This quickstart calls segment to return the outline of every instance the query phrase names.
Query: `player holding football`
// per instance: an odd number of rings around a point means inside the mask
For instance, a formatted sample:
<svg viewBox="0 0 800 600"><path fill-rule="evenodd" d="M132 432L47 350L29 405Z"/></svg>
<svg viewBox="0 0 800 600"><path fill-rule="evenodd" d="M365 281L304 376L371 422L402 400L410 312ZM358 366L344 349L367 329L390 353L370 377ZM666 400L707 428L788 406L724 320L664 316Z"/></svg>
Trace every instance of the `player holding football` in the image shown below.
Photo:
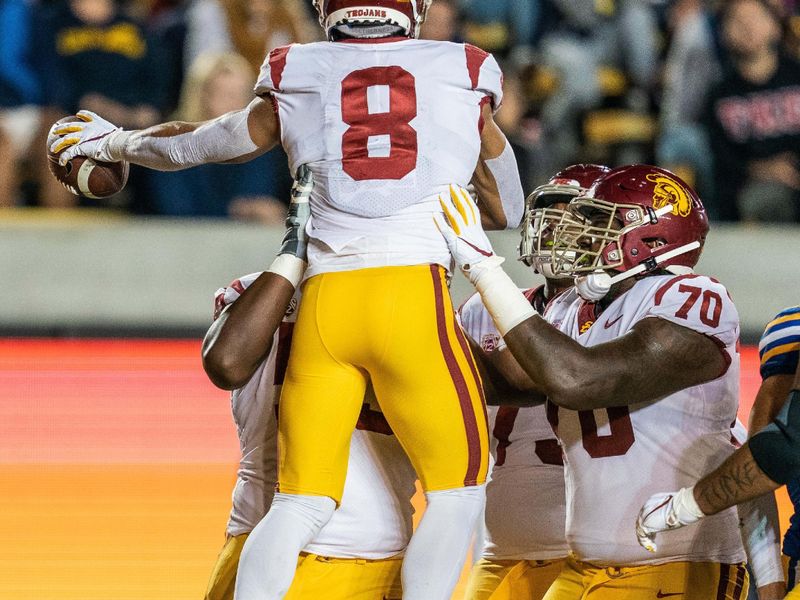
<svg viewBox="0 0 800 600"><path fill-rule="evenodd" d="M567 540L572 554L544 599L557 600L596 598L634 599L679 595L685 599L744 598L747 578L736 513L729 510L668 537L653 556L637 544L629 529L642 502L666 482L683 485L707 473L733 452L729 432L738 407L738 314L723 285L693 272L709 228L704 207L693 191L672 173L656 167L636 165L612 170L569 206L569 215L555 228L552 252L553 272L575 274L576 289L553 299L542 319L510 281L477 222L466 220L442 198L458 233L439 217L438 222L459 265L479 291L504 340L540 395L548 398L548 414L564 449L567 498Z"/></svg>
<svg viewBox="0 0 800 600"><path fill-rule="evenodd" d="M796 513L800 494L800 446L797 442L800 425L800 413L797 409L800 380L798 357L800 350L800 307L792 307L781 312L767 326L759 344L762 382L751 413L751 431L756 432L749 442L715 471L692 486L669 494L657 494L648 499L640 511L637 523L637 534L643 547L656 548L656 533L681 527L734 505L769 494L783 484L787 485ZM800 537L797 518L793 517L784 539L784 554L789 557L788 587L791 597L800 597L796 585L797 561L800 554Z"/></svg>
<svg viewBox="0 0 800 600"><path fill-rule="evenodd" d="M204 367L216 385L232 390L232 410L240 440L242 453L227 531L228 538L212 574L205 600L232 600L240 553L249 533L264 516L272 497L277 477L277 414L281 383L284 376L300 294L289 281L273 272L244 276L216 293L215 320L204 341ZM286 597L291 600L397 600L401 598L400 578L401 556L411 535L413 510L410 500L414 493L416 474L380 412L376 410L374 397L365 403L351 442L348 473L341 507L302 553L297 574ZM294 187L290 223L280 254L305 259L304 235L311 184L308 171L301 168L301 178Z"/></svg>
<svg viewBox="0 0 800 600"><path fill-rule="evenodd" d="M563 463L561 451L542 406L535 407L489 406L489 417L494 463L488 484L484 524L485 539L482 554L472 569L466 595L467 600L513 600L517 598L540 600L560 571L568 552L565 536L565 497ZM549 259L553 227L560 221L569 201L580 194L609 169L598 165L573 165L559 172L546 184L536 189L527 199L520 248L520 259L546 278L545 284L523 292L540 315L550 300L573 285L571 276L553 274ZM481 351L481 358L491 363L512 385L523 388L527 386L527 377L505 348L490 316L476 293L459 311L460 320L468 336Z"/></svg>
<svg viewBox="0 0 800 600"><path fill-rule="evenodd" d="M412 462L427 494L427 510L409 545L403 565L403 587L406 600L448 600L470 543L472 526L483 505L488 456L488 435L479 377L468 346L457 325L445 281L452 256L430 217L441 210L437 194L473 182L480 197L487 227L516 227L522 215L524 200L513 151L491 116L502 102L501 73L495 59L474 46L415 40L431 0L314 0L330 42L276 48L265 61L256 88L257 98L246 108L205 123L173 123L128 133L89 113L82 113L85 123L52 130L61 137L50 148L65 162L78 154L106 161L124 160L161 170L180 169L204 163L247 160L282 142L292 169L308 163L317 184L312 195L308 273L280 405L279 436L279 491L268 514L253 531L243 551L235 592L238 600L279 600L289 588L299 552L331 517L342 496L350 437L359 414L368 380L372 383L384 414ZM303 274L289 264L281 274L298 284Z"/></svg>

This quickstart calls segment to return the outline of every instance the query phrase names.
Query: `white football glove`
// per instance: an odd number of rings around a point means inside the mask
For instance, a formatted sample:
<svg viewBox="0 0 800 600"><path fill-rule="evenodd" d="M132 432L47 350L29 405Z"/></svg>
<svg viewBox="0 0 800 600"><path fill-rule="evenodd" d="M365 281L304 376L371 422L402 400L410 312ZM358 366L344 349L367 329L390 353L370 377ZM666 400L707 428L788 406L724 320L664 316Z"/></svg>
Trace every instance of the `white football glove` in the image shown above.
<svg viewBox="0 0 800 600"><path fill-rule="evenodd" d="M91 111L83 110L77 113L78 121L53 125L49 133L51 137L57 137L50 145L49 149L54 154L59 155L59 162L63 167L70 160L78 156L86 156L96 160L108 162L119 162L108 153L108 144L113 134L122 130Z"/></svg>
<svg viewBox="0 0 800 600"><path fill-rule="evenodd" d="M455 261L469 279L474 283L472 275L483 265L498 266L504 259L495 255L490 242L482 227L479 209L466 188L451 185L449 197L443 194L438 197L443 212L434 215L435 224L443 236Z"/></svg>
<svg viewBox="0 0 800 600"><path fill-rule="evenodd" d="M671 493L661 493L651 496L642 507L637 518L636 533L639 544L647 550L654 553L658 550L654 539L659 532L677 529L695 522L705 516L694 499L693 488L683 488L677 492Z"/></svg>

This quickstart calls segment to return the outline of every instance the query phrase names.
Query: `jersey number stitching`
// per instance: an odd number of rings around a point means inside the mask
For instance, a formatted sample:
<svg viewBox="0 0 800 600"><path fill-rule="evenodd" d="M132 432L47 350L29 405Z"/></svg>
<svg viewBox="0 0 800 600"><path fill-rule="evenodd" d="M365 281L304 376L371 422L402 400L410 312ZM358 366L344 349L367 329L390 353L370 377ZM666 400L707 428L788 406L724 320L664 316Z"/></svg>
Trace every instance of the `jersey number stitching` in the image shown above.
<svg viewBox="0 0 800 600"><path fill-rule="evenodd" d="M598 435L596 418L593 410L583 410L578 413L581 429L583 447L592 458L601 458L625 455L635 441L634 433L628 407L623 406L606 408L611 433L607 435Z"/></svg>
<svg viewBox="0 0 800 600"><path fill-rule="evenodd" d="M417 100L414 75L398 66L385 67L373 67L352 72L342 82L342 120L350 126L344 134L342 140L342 163L344 172L356 181L371 180L400 180L416 168L418 153L418 133L409 123L417 116ZM368 89L375 86L386 86L389 90L389 112L370 113L368 102ZM370 157L368 145L371 136L388 136L390 141L390 154L385 157Z"/></svg>
<svg viewBox="0 0 800 600"><path fill-rule="evenodd" d="M709 289L703 290L695 286L681 284L678 288L678 292L689 294L688 298L678 311L676 312L675 316L682 319L688 319L689 312L694 306L702 294L702 302L699 315L702 322L708 327L715 328L719 325L722 308L722 299L718 293Z"/></svg>
<svg viewBox="0 0 800 600"><path fill-rule="evenodd" d="M497 467L503 466L506 460L507 450L511 444L510 437L519 411L518 407L501 406L498 411L493 432L494 437L498 440L495 465ZM563 466L562 450L556 439L535 440L534 452L544 465Z"/></svg>

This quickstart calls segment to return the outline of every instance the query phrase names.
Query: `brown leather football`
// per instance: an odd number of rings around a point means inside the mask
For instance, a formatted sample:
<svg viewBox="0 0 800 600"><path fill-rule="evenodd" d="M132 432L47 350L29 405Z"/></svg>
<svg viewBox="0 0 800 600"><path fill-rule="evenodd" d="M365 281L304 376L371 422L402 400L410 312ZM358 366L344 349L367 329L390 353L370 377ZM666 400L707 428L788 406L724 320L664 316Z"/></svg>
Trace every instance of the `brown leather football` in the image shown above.
<svg viewBox="0 0 800 600"><path fill-rule="evenodd" d="M71 160L64 166L59 165L58 156L49 151L52 143L56 140L56 136L50 135L47 142L47 151L48 165L51 172L62 185L72 193L94 199L102 199L115 195L123 189L127 182L129 171L129 163L124 161L115 163L96 161L87 157L77 157ZM57 124L76 122L81 122L77 116L69 116L58 120Z"/></svg>

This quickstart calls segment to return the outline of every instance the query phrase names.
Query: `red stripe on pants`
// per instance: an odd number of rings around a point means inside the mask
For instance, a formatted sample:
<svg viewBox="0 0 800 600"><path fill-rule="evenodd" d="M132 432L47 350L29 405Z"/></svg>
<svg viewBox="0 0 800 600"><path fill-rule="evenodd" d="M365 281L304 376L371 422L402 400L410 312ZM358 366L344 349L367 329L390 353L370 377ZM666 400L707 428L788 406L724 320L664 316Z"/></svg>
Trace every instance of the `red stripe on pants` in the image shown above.
<svg viewBox="0 0 800 600"><path fill-rule="evenodd" d="M468 466L463 485L468 486L476 484L481 464L481 454L480 441L476 419L466 380L459 366L448 336L442 283L438 264L430 266L434 286L436 307L437 332L443 355L458 396L464 422L468 445Z"/></svg>

